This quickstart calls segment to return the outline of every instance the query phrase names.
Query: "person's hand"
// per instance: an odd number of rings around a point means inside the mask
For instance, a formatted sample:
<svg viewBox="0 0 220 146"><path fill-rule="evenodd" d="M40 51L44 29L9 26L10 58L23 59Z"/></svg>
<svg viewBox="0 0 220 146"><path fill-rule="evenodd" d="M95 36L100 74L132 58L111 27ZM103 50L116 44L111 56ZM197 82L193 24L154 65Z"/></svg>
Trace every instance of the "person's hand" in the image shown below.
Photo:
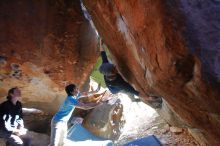
<svg viewBox="0 0 220 146"><path fill-rule="evenodd" d="M21 135L25 135L27 133L27 129L23 127L19 129L19 133L17 134Z"/></svg>
<svg viewBox="0 0 220 146"><path fill-rule="evenodd" d="M16 135L21 136L21 135L25 135L27 133L27 129L23 127L22 127L18 129L14 129L13 133Z"/></svg>
<svg viewBox="0 0 220 146"><path fill-rule="evenodd" d="M21 130L17 129L14 129L13 131L13 135L14 134L19 136L19 131Z"/></svg>
<svg viewBox="0 0 220 146"><path fill-rule="evenodd" d="M97 99L98 99L97 102L97 103L103 101L103 97L104 98L107 91L106 89L104 92L100 93Z"/></svg>
<svg viewBox="0 0 220 146"><path fill-rule="evenodd" d="M97 89L94 91L97 92L100 90L101 86L101 84L99 82Z"/></svg>
<svg viewBox="0 0 220 146"><path fill-rule="evenodd" d="M104 102L108 102L110 100L115 96L111 93L110 94L108 93L108 94L104 95L106 94L103 95L101 100ZM106 90L105 93L107 93L106 91L108 90Z"/></svg>
<svg viewBox="0 0 220 146"><path fill-rule="evenodd" d="M106 99L106 98L105 94L107 90L106 90L102 93L101 98L100 98L95 102L101 105L104 103L107 103L109 99Z"/></svg>
<svg viewBox="0 0 220 146"><path fill-rule="evenodd" d="M103 98L107 92L107 90L106 90L100 94L101 96L101 98Z"/></svg>

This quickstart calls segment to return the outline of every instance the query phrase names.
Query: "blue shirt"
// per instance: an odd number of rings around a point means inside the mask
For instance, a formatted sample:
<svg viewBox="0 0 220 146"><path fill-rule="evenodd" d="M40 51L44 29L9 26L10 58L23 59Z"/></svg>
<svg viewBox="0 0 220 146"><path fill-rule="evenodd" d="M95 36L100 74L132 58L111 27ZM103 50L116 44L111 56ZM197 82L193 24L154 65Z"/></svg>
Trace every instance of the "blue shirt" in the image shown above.
<svg viewBox="0 0 220 146"><path fill-rule="evenodd" d="M67 97L64 102L60 107L58 112L54 115L53 120L56 122L62 121L64 122L68 122L68 121L70 118L75 108L75 105L79 104L78 103L78 99L80 98L81 94L79 93L78 95L74 96L67 96Z"/></svg>

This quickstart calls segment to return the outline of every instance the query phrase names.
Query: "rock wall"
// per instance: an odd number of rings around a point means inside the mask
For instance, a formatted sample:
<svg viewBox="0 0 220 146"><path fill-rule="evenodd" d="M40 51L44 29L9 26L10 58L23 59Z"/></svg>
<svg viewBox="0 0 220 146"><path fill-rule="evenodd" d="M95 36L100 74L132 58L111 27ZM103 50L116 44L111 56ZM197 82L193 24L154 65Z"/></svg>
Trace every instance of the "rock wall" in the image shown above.
<svg viewBox="0 0 220 146"><path fill-rule="evenodd" d="M117 68L126 80L130 82L139 92L163 97L172 108L185 123L189 127L196 128L200 131L207 141L206 145L219 145L220 141L220 117L220 113L219 66L219 44L220 40L219 33L220 2L216 0L204 1L196 0L192 1L188 0L128 0L99 0L95 1L87 0L82 0L90 13L97 29L109 49Z"/></svg>
<svg viewBox="0 0 220 146"><path fill-rule="evenodd" d="M98 57L97 39L96 34L84 16L81 8L79 0L67 0L63 1L57 0L23 0L19 1L13 0L11 1L5 0L0 1L0 101L4 100L9 88L16 86L20 87L22 92L22 102L28 107L34 107L46 110L52 112L57 109L60 101L63 100L62 96L65 96L63 92L66 84L70 83L74 83L81 87L87 79Z"/></svg>
<svg viewBox="0 0 220 146"><path fill-rule="evenodd" d="M118 1L114 0L82 0L89 11L99 33L108 47L115 63L119 71L127 81L131 83L142 94L148 94L163 97L169 107L181 118L180 124L183 120L185 125L200 132L204 138L205 145L218 145L220 142L220 103L220 99L219 44L220 4L219 0L211 0L207 1L197 0L192 1L188 0L122 0ZM13 0L9 1L3 0L0 3L0 101L4 100L8 89L14 86L18 86L22 91L22 101L26 107L34 107L53 112L57 109L59 104L63 99L64 94L63 90L66 84L71 83L75 83L81 87L86 82L94 64L98 56L97 41L96 34L88 22L84 17L81 9L79 0L23 0L19 1Z"/></svg>

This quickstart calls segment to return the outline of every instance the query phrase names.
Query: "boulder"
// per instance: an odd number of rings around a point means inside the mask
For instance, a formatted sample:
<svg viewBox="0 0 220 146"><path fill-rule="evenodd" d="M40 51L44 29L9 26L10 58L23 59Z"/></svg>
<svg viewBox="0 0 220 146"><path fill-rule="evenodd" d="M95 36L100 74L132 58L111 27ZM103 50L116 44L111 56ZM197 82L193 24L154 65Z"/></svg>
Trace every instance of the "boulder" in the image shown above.
<svg viewBox="0 0 220 146"><path fill-rule="evenodd" d="M97 107L91 112L87 115L83 124L85 127L87 129L96 135L104 138L114 140L118 138L120 136L121 132L122 131L120 131L123 126L124 122L122 118L122 114L123 110L122 103L121 105L120 100L114 101L114 105L113 103L112 105L110 100L108 103L105 103Z"/></svg>
<svg viewBox="0 0 220 146"><path fill-rule="evenodd" d="M56 112L60 104L65 97L64 88L68 83L74 83L81 88L87 80L94 65L98 57L97 37L96 33L88 21L84 16L79 0L73 1L69 0L65 1L55 0L35 1L27 1L23 0L19 1L12 1L2 0L0 3L0 81L0 101L4 100L8 90L16 85L22 90L22 101L26 107L32 107L41 109L51 113Z"/></svg>
<svg viewBox="0 0 220 146"><path fill-rule="evenodd" d="M93 21L100 35L108 47L112 57L113 61L121 75L143 95L144 94L162 97L172 108L184 123L184 125L201 130L204 134L205 139L208 141L208 145L218 146L220 142L220 117L220 93L219 50L220 34L219 30L220 4L218 0L203 1L197 0L192 1L190 0L156 0L152 1L140 0L132 0L128 1L124 0L119 1L99 0L97 1L83 0L85 6L91 15Z"/></svg>

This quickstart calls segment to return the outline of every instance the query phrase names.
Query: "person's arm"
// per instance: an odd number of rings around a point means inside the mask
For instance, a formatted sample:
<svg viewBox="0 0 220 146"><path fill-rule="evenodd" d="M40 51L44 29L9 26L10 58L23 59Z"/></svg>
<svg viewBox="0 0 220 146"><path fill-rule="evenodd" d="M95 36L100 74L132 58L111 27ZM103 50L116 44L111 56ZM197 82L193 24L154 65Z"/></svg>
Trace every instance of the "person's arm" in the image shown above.
<svg viewBox="0 0 220 146"><path fill-rule="evenodd" d="M86 103L86 104L78 101L78 103L74 106L77 108L84 109L82 110L87 110L92 109L99 105L101 103Z"/></svg>
<svg viewBox="0 0 220 146"><path fill-rule="evenodd" d="M15 129L13 131L14 134L19 135L25 135L27 133L27 129L25 128L24 127L23 114L22 110L22 106L21 102L17 103L19 104L18 113L19 118L15 121L18 123L18 127L15 127Z"/></svg>
<svg viewBox="0 0 220 146"><path fill-rule="evenodd" d="M81 94L79 98L84 98L88 97L88 98L96 95L98 93L88 92L85 92L81 93Z"/></svg>
<svg viewBox="0 0 220 146"><path fill-rule="evenodd" d="M92 109L96 107L96 106L100 104L101 103L88 103L86 104L81 102L74 98L70 97L68 97L70 102L77 108L83 109L86 110Z"/></svg>
<svg viewBox="0 0 220 146"><path fill-rule="evenodd" d="M99 84L96 90L91 91L87 92L83 92L81 93L80 98L86 97L90 97L96 94L97 94L97 93L100 89L101 88L101 84Z"/></svg>
<svg viewBox="0 0 220 146"><path fill-rule="evenodd" d="M109 63L107 56L105 51L101 51L101 55L100 53L102 59L102 63Z"/></svg>
<svg viewBox="0 0 220 146"><path fill-rule="evenodd" d="M12 117L10 115L4 114L3 113L1 121L2 119L3 121L3 127L2 127L6 132L7 130L7 133L11 134L15 134L19 133L19 129L18 129L14 127L12 127L11 123L11 119Z"/></svg>

